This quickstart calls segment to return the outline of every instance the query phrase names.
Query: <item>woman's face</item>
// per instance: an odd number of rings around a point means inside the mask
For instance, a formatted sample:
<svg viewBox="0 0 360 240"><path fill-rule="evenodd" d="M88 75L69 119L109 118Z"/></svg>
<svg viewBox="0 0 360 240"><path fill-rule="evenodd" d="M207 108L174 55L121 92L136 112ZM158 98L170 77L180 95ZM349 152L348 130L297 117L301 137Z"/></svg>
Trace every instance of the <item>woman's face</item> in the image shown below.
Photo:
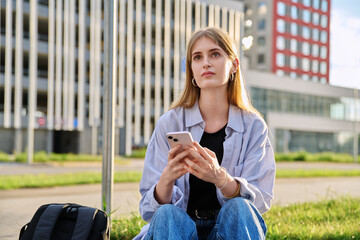
<svg viewBox="0 0 360 240"><path fill-rule="evenodd" d="M229 57L223 49L212 40L206 37L202 37L196 41L192 49L191 62L191 67L193 75L199 88L203 90L209 88L215 88L222 87L227 85L229 76L232 71L232 62Z"/></svg>

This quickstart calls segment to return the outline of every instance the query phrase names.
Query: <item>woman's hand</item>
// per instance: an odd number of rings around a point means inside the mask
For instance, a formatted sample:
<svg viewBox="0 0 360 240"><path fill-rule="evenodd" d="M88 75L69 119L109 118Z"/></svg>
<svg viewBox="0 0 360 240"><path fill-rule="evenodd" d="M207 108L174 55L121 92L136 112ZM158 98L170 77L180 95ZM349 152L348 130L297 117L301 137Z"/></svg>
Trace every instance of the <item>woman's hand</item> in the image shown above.
<svg viewBox="0 0 360 240"><path fill-rule="evenodd" d="M171 149L170 150L168 156L168 164L165 168L162 174L162 175L166 175L166 179L170 182L174 182L179 178L184 175L187 171L185 168L186 165L183 159L189 155L189 150L185 150L181 145L177 145Z"/></svg>
<svg viewBox="0 0 360 240"><path fill-rule="evenodd" d="M187 156L184 160L186 164L185 169L192 174L204 181L213 183L217 186L223 186L227 177L227 173L220 167L215 153L207 148L203 148L198 142L194 142L194 147L197 149L187 148L190 154L193 158L192 160Z"/></svg>
<svg viewBox="0 0 360 240"><path fill-rule="evenodd" d="M188 157L189 153L189 150L185 150L180 144L170 149L168 156L168 163L166 167L165 167L155 188L154 195L155 199L157 200L159 204L167 204L171 203L173 189L175 181L186 173L187 173L185 166L184 158Z"/></svg>

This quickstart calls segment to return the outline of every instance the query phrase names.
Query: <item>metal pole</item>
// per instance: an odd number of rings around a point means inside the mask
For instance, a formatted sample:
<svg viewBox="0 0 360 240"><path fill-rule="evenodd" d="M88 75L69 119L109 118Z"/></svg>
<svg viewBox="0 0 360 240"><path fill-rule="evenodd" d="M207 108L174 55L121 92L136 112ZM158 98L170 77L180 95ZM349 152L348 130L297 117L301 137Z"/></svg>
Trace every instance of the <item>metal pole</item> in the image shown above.
<svg viewBox="0 0 360 240"><path fill-rule="evenodd" d="M355 87L354 90L354 119L353 128L354 132L353 133L354 137L353 142L353 153L354 163L357 163L358 153L358 134L357 123L358 125L357 116L357 107L358 95L358 91Z"/></svg>
<svg viewBox="0 0 360 240"><path fill-rule="evenodd" d="M110 215L112 207L113 177L114 155L114 143L115 117L116 83L115 79L116 75L116 44L117 28L116 24L117 8L117 0L105 0L104 11L105 11L104 18L104 68L104 89L103 102L104 106L103 117L104 121L103 128L103 166L102 189L102 197L103 209Z"/></svg>
<svg viewBox="0 0 360 240"><path fill-rule="evenodd" d="M33 160L34 140L35 110L36 112L36 92L37 70L37 31L38 33L37 24L37 0L31 0L30 3L30 52L29 56L30 68L29 84L28 97L28 120L27 143L27 164L31 164Z"/></svg>

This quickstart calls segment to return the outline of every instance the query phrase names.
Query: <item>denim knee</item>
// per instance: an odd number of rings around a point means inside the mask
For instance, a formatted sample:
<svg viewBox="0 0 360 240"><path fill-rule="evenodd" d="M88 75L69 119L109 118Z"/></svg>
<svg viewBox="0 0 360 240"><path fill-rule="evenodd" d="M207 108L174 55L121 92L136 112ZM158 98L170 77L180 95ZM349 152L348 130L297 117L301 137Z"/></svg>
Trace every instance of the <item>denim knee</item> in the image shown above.
<svg viewBox="0 0 360 240"><path fill-rule="evenodd" d="M150 223L149 231L146 239L197 239L197 235L195 222L189 217L185 211L180 208L170 204L166 204L157 209Z"/></svg>
<svg viewBox="0 0 360 240"><path fill-rule="evenodd" d="M226 228L223 232L228 232L231 225L238 231L242 232L246 229L250 228L255 230L257 228L256 232L257 232L261 235L266 235L266 225L261 215L253 204L249 200L244 198L238 197L239 198L234 198L227 201L222 207L217 220L218 227ZM262 229L262 231L259 230Z"/></svg>
<svg viewBox="0 0 360 240"><path fill-rule="evenodd" d="M233 198L227 201L222 207L223 210L224 208L224 211L238 212L240 210L241 212L244 208L248 208L250 207L249 200L245 199L246 198L236 197L238 198Z"/></svg>
<svg viewBox="0 0 360 240"><path fill-rule="evenodd" d="M156 215L157 217L164 218L169 218L170 216L174 216L180 214L181 216L184 212L185 213L182 209L171 204L167 204L163 205L156 211L154 216Z"/></svg>

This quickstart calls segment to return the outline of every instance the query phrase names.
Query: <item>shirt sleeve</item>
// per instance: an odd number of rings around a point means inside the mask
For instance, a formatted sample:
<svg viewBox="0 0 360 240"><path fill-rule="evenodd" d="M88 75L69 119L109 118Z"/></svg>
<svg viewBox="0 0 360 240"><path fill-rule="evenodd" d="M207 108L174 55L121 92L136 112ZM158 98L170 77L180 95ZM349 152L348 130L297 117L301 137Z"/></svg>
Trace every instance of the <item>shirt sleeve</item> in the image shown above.
<svg viewBox="0 0 360 240"><path fill-rule="evenodd" d="M268 129L265 123L262 119L256 119L244 135L245 144L241 146L246 149L241 164L243 164L242 170L239 176L233 176L240 184L240 196L248 199L253 202L261 214L262 214L269 210L271 205L271 199L273 199L273 191L275 179L275 160L273 150L268 135ZM228 201L221 193L223 202Z"/></svg>
<svg viewBox="0 0 360 240"><path fill-rule="evenodd" d="M139 206L139 210L142 217L145 221L149 222L155 212L161 205L155 200L154 193L155 187L160 178L162 171L166 167L167 163L169 148L166 137L166 130L162 126L160 119L159 119L158 123L149 142L147 149L144 166L142 178L140 184L140 192L142 196ZM183 194L179 188L175 185L173 189L172 204L180 206L183 200Z"/></svg>

